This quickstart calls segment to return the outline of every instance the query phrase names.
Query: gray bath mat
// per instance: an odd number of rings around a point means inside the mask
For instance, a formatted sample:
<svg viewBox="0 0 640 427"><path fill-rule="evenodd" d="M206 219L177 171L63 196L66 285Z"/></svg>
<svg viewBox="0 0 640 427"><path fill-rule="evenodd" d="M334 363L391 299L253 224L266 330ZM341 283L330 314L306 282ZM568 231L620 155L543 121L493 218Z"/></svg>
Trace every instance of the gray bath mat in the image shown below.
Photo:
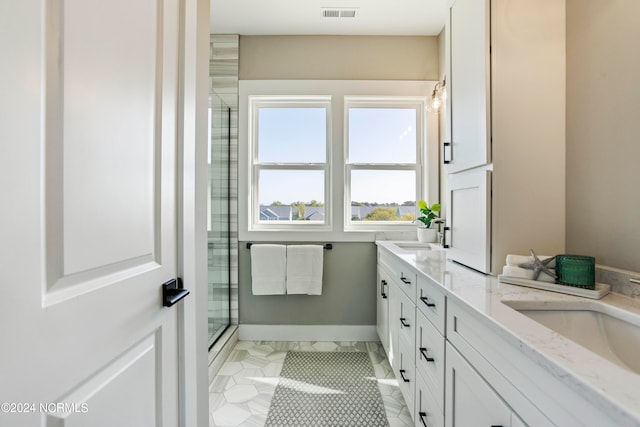
<svg viewBox="0 0 640 427"><path fill-rule="evenodd" d="M385 427L389 426L383 403L369 356L366 352L303 352L289 351L286 356L280 378L273 397L265 426L269 427L282 426L298 427L309 426L350 426Z"/></svg>

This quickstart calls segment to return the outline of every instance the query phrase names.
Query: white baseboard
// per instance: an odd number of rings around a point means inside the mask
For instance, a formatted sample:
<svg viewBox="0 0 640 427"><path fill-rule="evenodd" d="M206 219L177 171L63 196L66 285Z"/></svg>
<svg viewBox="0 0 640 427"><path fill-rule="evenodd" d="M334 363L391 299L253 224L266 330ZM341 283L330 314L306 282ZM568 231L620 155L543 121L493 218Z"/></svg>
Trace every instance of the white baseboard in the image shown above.
<svg viewBox="0 0 640 427"><path fill-rule="evenodd" d="M379 341L375 325L267 325L241 324L239 327L239 339L245 341Z"/></svg>

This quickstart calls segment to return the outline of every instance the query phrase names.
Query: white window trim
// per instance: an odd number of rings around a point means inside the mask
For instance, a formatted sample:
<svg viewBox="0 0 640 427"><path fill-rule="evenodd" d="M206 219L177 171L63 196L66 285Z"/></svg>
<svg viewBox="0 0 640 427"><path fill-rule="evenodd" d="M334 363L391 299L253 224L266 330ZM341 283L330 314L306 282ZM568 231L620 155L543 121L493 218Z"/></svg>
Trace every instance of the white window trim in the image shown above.
<svg viewBox="0 0 640 427"><path fill-rule="evenodd" d="M328 231L332 229L332 215L326 214L331 211L331 169L332 137L331 133L332 125L332 101L330 96L323 96L281 95L275 96L249 95L248 100L249 112L251 119L248 124L250 137L248 141L251 152L249 172L249 180L252 189L259 188L259 170L319 170L324 172L324 191L325 221L304 223L300 221L289 221L265 222L259 220L259 191L250 191L249 209L250 221L248 221L249 231L299 231L303 229L307 231ZM326 128L325 163L261 163L258 159L258 130L253 127L253 123L258 123L258 115L259 109L265 107L294 108L301 106L326 108Z"/></svg>
<svg viewBox="0 0 640 427"><path fill-rule="evenodd" d="M379 231L416 229L416 224L405 221L351 221L351 172L355 170L380 170L415 171L416 202L423 198L423 189L424 179L422 175L426 161L425 155L427 138L426 132L427 108L428 96L399 96L377 97L346 96L344 100L344 132L343 141L345 176L344 183L345 198L344 196L345 211L343 216L344 220L344 231L370 230ZM370 164L358 163L351 163L348 154L349 149L348 142L348 108L373 108L377 107L384 108L394 107L399 108L410 108L416 110L416 163L391 163L387 164L379 163Z"/></svg>
<svg viewBox="0 0 640 427"><path fill-rule="evenodd" d="M428 96L433 90L436 81L388 81L294 80L240 80L239 85L239 96L238 137L239 141L238 162L238 236L240 241L262 241L369 242L381 237L395 238L393 232L403 230L398 236L402 238L414 238L412 233L417 226L370 227L354 229L345 229L345 182L344 129L344 97L405 97ZM331 204L326 209L325 214L331 222L331 229L312 228L308 223L302 227L296 223L293 230L282 228L266 230L250 229L251 214L250 209L250 165L251 161L249 149L250 121L248 104L250 96L330 96L333 101L331 116L332 128L330 137L333 143L330 148L330 166L328 198L325 202ZM427 135L427 146L423 153L423 165L429 173L422 176L422 198L431 203L439 201L439 159L438 112L428 112L425 128Z"/></svg>

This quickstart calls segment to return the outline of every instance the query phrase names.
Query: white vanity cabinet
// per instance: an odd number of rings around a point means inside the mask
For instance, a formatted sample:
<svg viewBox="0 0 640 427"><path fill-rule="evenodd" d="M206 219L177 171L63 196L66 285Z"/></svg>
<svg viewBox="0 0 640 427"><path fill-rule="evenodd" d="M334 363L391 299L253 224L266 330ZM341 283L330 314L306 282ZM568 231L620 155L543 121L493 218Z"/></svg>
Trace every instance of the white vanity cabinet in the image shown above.
<svg viewBox="0 0 640 427"><path fill-rule="evenodd" d="M422 425L429 420L428 425L444 426L444 393L445 339L443 335L445 330L446 300L437 283L421 274L392 254L380 249L378 255L378 274L379 278L378 299L383 305L380 292L383 279L387 282L386 300L388 305L387 325L388 337L384 335L384 326L377 326L381 341L388 340L387 355L404 398L416 425ZM378 323L385 322L384 318L378 317ZM384 317L384 310L380 311Z"/></svg>
<svg viewBox="0 0 640 427"><path fill-rule="evenodd" d="M606 400L597 402L599 396L587 391L578 374L544 355L545 348L556 345L548 340L549 334L542 335L519 322L524 321L499 299L513 294L510 285L500 286L495 280L445 260L442 253L436 253L427 261L412 261L405 251L395 251L392 244L380 242L378 246L379 277L388 277L388 344L387 355L415 426L456 426L571 427L624 425L639 426L638 419L626 415ZM594 372L586 365L589 375ZM568 354L567 361L575 356Z"/></svg>
<svg viewBox="0 0 640 427"><path fill-rule="evenodd" d="M443 150L447 173L447 225L450 230L446 238L451 247L450 258L485 273L499 274L508 253L528 253L531 247L539 253L560 253L564 252L565 158L565 0L450 0L447 26L447 126L450 138ZM540 218L544 218L544 226L538 226Z"/></svg>
<svg viewBox="0 0 640 427"><path fill-rule="evenodd" d="M417 278L416 271L393 255L384 251L378 251L378 270L380 278L387 282L387 293L388 313L387 324L388 338L380 337L381 341L386 339L388 343L386 349L388 358L404 398L409 408L413 408L416 382L415 353L416 305L415 305ZM378 327L378 333L384 333L384 327Z"/></svg>

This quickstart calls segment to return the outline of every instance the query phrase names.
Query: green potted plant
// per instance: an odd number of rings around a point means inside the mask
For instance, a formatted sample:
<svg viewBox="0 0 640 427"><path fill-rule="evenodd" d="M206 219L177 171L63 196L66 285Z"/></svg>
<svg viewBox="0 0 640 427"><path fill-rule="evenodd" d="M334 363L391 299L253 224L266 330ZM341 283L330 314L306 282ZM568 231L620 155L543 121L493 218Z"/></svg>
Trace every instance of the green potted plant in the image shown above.
<svg viewBox="0 0 640 427"><path fill-rule="evenodd" d="M437 230L431 227L433 222L438 216L441 209L441 204L435 203L430 206L427 204L425 200L419 200L417 205L422 215L416 218L416 220L422 223L425 227L419 227L417 230L418 241L426 243L431 243L437 241Z"/></svg>

